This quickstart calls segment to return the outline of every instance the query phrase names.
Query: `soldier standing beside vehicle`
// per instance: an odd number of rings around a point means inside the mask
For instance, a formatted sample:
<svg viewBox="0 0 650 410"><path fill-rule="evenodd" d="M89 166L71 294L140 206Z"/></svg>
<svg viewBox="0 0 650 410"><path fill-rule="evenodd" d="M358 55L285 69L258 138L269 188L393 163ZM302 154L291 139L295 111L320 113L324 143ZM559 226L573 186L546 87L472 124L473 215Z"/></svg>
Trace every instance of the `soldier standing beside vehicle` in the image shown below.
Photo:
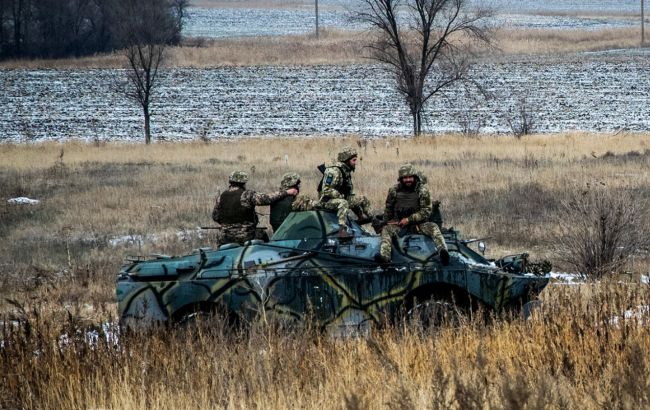
<svg viewBox="0 0 650 410"><path fill-rule="evenodd" d="M248 181L248 175L242 171L233 171L229 178L229 189L217 196L211 218L222 226L222 243L242 243L255 238L258 217L255 211L255 206L272 204L289 196L294 196L299 192L295 187L268 194L257 193L251 190L247 190L245 186Z"/></svg>
<svg viewBox="0 0 650 410"><path fill-rule="evenodd" d="M390 262L392 250L392 237L397 236L402 228L410 229L431 237L439 250L441 262L446 266L449 262L449 255L444 238L437 224L430 222L432 207L431 195L426 184L421 181L419 174L411 164L406 164L401 166L398 172L398 183L389 189L384 212L384 220L387 224L382 231L382 237L378 259L382 262Z"/></svg>
<svg viewBox="0 0 650 410"><path fill-rule="evenodd" d="M294 196L288 196L271 204L270 209L270 223L274 231L274 233L292 211L303 211L313 209L313 199L303 195L298 195ZM299 193L301 181L300 175L294 172L290 172L283 175L280 186L280 191L294 189Z"/></svg>
<svg viewBox="0 0 650 410"><path fill-rule="evenodd" d="M316 205L316 207L323 209L336 211L341 235L347 235L347 228L346 220L348 212L351 209L357 216L360 224L370 222L369 212L370 204L366 197L355 195L353 191L352 174L355 170L358 159L357 151L351 147L345 147L337 156L337 162L325 169L321 183L319 201Z"/></svg>

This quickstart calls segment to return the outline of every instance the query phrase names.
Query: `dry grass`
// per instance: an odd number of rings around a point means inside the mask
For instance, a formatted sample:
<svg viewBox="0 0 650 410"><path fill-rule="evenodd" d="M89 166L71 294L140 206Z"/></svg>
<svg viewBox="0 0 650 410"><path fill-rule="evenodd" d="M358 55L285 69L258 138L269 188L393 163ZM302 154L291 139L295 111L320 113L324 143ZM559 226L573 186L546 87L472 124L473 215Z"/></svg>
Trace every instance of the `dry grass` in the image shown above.
<svg viewBox="0 0 650 410"><path fill-rule="evenodd" d="M170 48L166 65L170 67L210 67L233 66L278 65L364 64L372 63L365 46L368 42L369 33L337 30L322 30L320 38L316 39L313 35L266 37L220 40L189 39L186 46ZM578 30L502 30L497 32L494 39L494 46L500 51L487 53L491 59L509 58L524 55L552 55L625 48L634 48L639 46L639 34L637 29L609 29L596 31ZM120 52L89 57L57 60L9 60L0 62L0 68L53 68L57 69L76 68L120 68L124 66L124 58Z"/></svg>
<svg viewBox="0 0 650 410"><path fill-rule="evenodd" d="M120 336L117 344L99 329L99 342L90 345L86 337L89 331L74 312L63 319L44 315L38 310L22 315L3 327L4 346L0 360L3 382L0 386L0 406L4 408L245 408L273 409L296 408L341 409L376 408L380 409L555 408L646 408L650 403L649 355L650 339L647 315L623 321L620 315L631 304L647 303L648 289L609 284L592 287L551 287L543 310L530 321L493 319L487 322L467 317L458 325L426 330L410 323L376 330L366 339L333 340L308 328L286 332L257 322L240 332L226 332L218 320L187 328Z"/></svg>
<svg viewBox="0 0 650 410"><path fill-rule="evenodd" d="M506 55L535 54L562 54L613 49L635 48L640 46L640 30L636 28L623 28L625 29L583 30L504 30L498 34L497 47Z"/></svg>
<svg viewBox="0 0 650 410"><path fill-rule="evenodd" d="M2 145L0 151L0 212L3 222L0 228L0 269L6 273L0 279L3 289L20 292L52 282L56 284L80 277L105 287L92 292L96 295L113 287L112 278L125 254L148 254L154 252L180 254L191 248L213 244L214 238L208 230L200 239L196 227L211 225L210 215L215 194L226 187L228 175L235 169L243 169L251 173L250 188L265 192L277 189L282 174L290 170L300 172L303 180L303 193L314 197L319 175L315 165L329 161L344 144L357 145L363 158L355 176L355 188L370 199L376 212L381 212L387 190L395 182L397 169L403 162L413 162L429 177L434 197L441 200L445 223L473 236L491 236L489 256L494 257L527 249L536 257L555 258L552 252L553 238L560 230L552 223L561 200L595 184L615 190L631 191L644 200L650 191L650 178L645 170L650 160L650 135L620 134L616 136L575 134L530 136L519 140L507 136L470 139L457 136L438 136L434 138L370 140L354 139L270 139L221 140L210 143L156 144L151 146L127 144L94 145L77 143L26 145ZM25 195L42 201L38 206L8 205L6 199ZM136 245L112 241L126 236L136 238ZM646 263L637 259L635 270L642 269ZM184 241L179 239L178 232L186 232Z"/></svg>
<svg viewBox="0 0 650 410"><path fill-rule="evenodd" d="M211 237L199 238L195 233L180 239L178 231L194 232L197 226L208 225L215 192L225 187L228 174L238 168L251 172L251 187L263 191L275 190L283 173L292 169L302 174L304 192L313 196L319 175L314 166L332 157L345 144L357 145L363 158L354 178L356 190L368 196L378 212L400 164L413 161L428 176L435 197L442 200L446 224L476 236L491 236L489 257L529 248L537 256L553 257L550 241L556 228L550 223L558 201L573 189L587 189L590 183L649 195L650 135L610 135L567 134L523 137L491 137L472 139L449 135L411 139L254 139L155 145L111 144L76 144L0 145L0 340L0 408L500 408L648 408L650 340L648 317L617 322L611 318L648 304L648 287L605 283L575 287L551 286L543 293L545 308L534 321L464 319L459 326L444 326L431 333L412 325L379 329L367 340L332 340L308 329L286 332L255 323L246 333L224 333L218 323L202 328L120 336L119 346L102 342L90 348L84 336L88 330L115 319L114 280L123 257L128 254L181 253L211 243ZM146 236L141 245L111 244L110 239L128 234ZM5 199L23 195L43 201L36 206L10 206ZM648 262L638 259L626 267L638 273L648 272Z"/></svg>
<svg viewBox="0 0 650 410"><path fill-rule="evenodd" d="M171 234L180 228L189 229L208 224L213 197L226 183L228 174L237 167L251 172L251 187L263 191L275 189L283 172L298 171L303 177L305 194L314 195L319 176L315 166L332 158L343 144L359 145L363 160L356 174L356 189L369 197L376 211L381 211L386 191L394 183L396 170L403 162L412 161L429 176L434 195L441 200L448 224L473 234L494 236L505 251L520 243L543 248L542 242L547 235L545 224L567 190L583 189L589 184L603 184L612 189L647 190L650 180L643 167L649 162L649 135L622 134L615 136L575 134L530 136L519 141L506 136L471 139L454 136L438 136L434 138L370 140L348 139L287 139L277 138L217 141L210 143L136 145L126 144L93 145L83 144L3 145L0 154L2 172L2 198L24 195L43 200L44 204L29 211L9 206L4 212L16 214L17 224L10 220L7 239L18 244L33 237L36 231L46 229L50 234L66 230L73 239L91 232L100 237L151 232Z"/></svg>

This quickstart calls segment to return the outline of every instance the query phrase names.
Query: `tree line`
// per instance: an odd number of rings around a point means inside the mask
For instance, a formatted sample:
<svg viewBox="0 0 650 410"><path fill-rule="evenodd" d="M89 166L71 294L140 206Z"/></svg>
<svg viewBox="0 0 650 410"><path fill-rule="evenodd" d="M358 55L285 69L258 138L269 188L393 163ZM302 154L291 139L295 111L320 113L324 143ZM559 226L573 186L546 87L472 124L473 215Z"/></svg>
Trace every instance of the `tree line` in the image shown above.
<svg viewBox="0 0 650 410"><path fill-rule="evenodd" d="M0 0L0 59L13 58L57 58L88 55L127 47L133 39L133 32L145 26L147 31L156 31L154 38L167 44L176 44L180 41L183 20L189 0ZM155 22L147 21L145 16L155 14L157 18Z"/></svg>

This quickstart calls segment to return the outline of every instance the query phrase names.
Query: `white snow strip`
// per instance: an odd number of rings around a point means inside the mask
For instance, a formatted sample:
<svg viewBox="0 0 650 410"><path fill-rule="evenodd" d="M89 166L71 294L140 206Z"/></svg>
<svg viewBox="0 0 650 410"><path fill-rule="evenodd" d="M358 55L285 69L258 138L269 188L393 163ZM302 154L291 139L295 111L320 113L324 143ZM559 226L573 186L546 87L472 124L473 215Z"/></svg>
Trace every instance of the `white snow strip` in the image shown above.
<svg viewBox="0 0 650 410"><path fill-rule="evenodd" d="M640 305L635 308L624 311L621 316L615 316L610 319L610 324L617 326L620 324L621 320L625 322L636 321L639 325L643 325L648 323L648 316L650 316L650 305Z"/></svg>
<svg viewBox="0 0 650 410"><path fill-rule="evenodd" d="M577 273L557 272L552 272L547 273L547 277L554 279L562 284L576 284L584 282L583 276Z"/></svg>
<svg viewBox="0 0 650 410"><path fill-rule="evenodd" d="M6 200L9 204L30 205L35 205L41 202L39 200L31 199L27 197L16 197L18 198L13 198Z"/></svg>

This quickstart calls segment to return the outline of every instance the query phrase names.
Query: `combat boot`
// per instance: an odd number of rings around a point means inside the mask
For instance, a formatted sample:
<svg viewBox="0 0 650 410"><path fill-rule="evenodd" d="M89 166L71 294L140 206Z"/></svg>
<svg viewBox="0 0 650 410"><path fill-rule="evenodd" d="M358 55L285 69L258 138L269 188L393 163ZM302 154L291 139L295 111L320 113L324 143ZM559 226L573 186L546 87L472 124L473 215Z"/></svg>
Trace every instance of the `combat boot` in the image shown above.
<svg viewBox="0 0 650 410"><path fill-rule="evenodd" d="M381 254L382 253L378 253L374 256L374 260L381 265L386 265L391 263L391 259L389 256L388 258Z"/></svg>

